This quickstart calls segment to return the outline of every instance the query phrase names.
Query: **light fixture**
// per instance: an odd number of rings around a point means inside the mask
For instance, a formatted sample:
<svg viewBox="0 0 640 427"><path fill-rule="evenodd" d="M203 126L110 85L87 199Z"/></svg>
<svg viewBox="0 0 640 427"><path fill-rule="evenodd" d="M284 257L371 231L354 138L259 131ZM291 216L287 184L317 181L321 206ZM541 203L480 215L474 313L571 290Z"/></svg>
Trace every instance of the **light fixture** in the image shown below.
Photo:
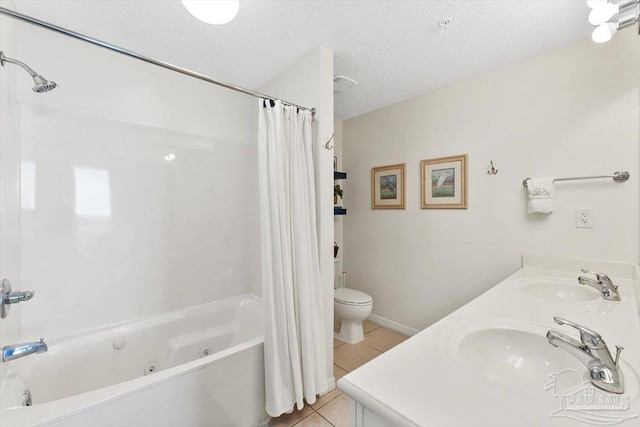
<svg viewBox="0 0 640 427"><path fill-rule="evenodd" d="M620 0L615 4L611 3L607 0L587 0L588 6L592 8L588 18L590 23L597 26L592 33L592 40L597 43L603 43L609 41L615 34L619 30L633 25L639 22L640 10L640 0ZM640 34L640 25L638 33Z"/></svg>
<svg viewBox="0 0 640 427"><path fill-rule="evenodd" d="M588 18L589 22L593 25L600 25L610 20L613 16L619 12L619 6L608 2L604 2L597 5L593 8L589 14Z"/></svg>
<svg viewBox="0 0 640 427"><path fill-rule="evenodd" d="M239 0L180 0L184 6L193 16L202 21L209 24L218 25L226 24L235 18L239 10Z"/></svg>
<svg viewBox="0 0 640 427"><path fill-rule="evenodd" d="M602 24L601 24L593 31L592 36L592 40L597 43L604 43L610 40L617 31L617 23L607 22Z"/></svg>

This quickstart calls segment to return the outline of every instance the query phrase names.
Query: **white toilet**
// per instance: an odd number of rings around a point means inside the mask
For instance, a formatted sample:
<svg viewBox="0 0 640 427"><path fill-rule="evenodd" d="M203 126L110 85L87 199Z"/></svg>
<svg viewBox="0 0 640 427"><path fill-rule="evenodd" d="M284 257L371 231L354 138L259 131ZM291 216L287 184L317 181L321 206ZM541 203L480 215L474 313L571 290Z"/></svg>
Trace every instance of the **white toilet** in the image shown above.
<svg viewBox="0 0 640 427"><path fill-rule="evenodd" d="M343 287L334 289L334 310L336 315L341 321L341 327L339 332L337 338L348 343L356 343L364 340L364 334L362 322L371 314L373 301L371 296L361 291Z"/></svg>

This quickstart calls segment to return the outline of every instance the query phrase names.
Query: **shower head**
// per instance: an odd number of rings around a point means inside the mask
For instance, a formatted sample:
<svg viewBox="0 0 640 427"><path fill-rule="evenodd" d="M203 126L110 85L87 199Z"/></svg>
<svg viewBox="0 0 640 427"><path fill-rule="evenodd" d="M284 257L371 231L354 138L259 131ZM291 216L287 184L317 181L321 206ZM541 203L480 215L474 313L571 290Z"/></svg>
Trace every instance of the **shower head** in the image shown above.
<svg viewBox="0 0 640 427"><path fill-rule="evenodd" d="M5 62L12 63L18 65L24 69L30 74L34 81L35 85L32 90L38 93L42 93L50 91L56 88L57 84L53 81L49 81L40 75L38 74L25 64L20 61L5 56L1 50L0 52L0 65L4 67Z"/></svg>
<svg viewBox="0 0 640 427"><path fill-rule="evenodd" d="M57 82L49 81L40 75L34 75L33 78L35 85L32 89L34 92L41 93L47 92L52 90L57 87Z"/></svg>

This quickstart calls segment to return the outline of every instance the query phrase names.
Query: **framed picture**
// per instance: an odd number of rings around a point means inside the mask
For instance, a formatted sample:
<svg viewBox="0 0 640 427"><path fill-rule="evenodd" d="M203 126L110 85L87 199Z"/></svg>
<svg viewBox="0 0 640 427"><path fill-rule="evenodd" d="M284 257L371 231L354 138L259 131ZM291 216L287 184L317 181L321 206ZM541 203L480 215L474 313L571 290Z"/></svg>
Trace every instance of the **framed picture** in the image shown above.
<svg viewBox="0 0 640 427"><path fill-rule="evenodd" d="M405 164L392 165L372 168L372 209L405 209Z"/></svg>
<svg viewBox="0 0 640 427"><path fill-rule="evenodd" d="M421 207L424 209L467 209L467 154L463 155L431 159L421 161Z"/></svg>

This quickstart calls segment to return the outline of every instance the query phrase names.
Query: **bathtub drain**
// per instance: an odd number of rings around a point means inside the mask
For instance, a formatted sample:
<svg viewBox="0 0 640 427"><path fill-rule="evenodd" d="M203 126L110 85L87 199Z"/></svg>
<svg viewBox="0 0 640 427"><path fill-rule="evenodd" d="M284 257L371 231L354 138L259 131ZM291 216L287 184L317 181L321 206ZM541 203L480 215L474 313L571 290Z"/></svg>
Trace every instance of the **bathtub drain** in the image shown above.
<svg viewBox="0 0 640 427"><path fill-rule="evenodd" d="M153 373L157 372L159 370L159 366L157 362L153 361L151 362L149 362L145 367L144 371L144 375L146 376Z"/></svg>

